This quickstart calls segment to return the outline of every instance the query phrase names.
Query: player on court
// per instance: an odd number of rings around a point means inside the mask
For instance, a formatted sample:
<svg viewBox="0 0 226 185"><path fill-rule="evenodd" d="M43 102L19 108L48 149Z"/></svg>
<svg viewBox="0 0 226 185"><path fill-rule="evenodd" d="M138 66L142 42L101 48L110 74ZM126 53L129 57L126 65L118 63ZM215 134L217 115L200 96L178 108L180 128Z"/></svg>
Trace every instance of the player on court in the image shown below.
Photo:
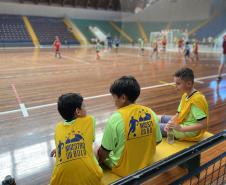
<svg viewBox="0 0 226 185"><path fill-rule="evenodd" d="M53 44L55 51L55 57L59 56L57 57L61 58L60 47L61 49L61 44L60 40L58 36L56 36Z"/></svg>
<svg viewBox="0 0 226 185"><path fill-rule="evenodd" d="M181 37L178 41L178 52L181 53L183 52L183 46L184 42L182 38Z"/></svg>
<svg viewBox="0 0 226 185"><path fill-rule="evenodd" d="M221 63L218 69L218 78L217 76L218 83L221 79L222 81L222 72L226 62L226 35L224 35L223 40L223 44L222 45L223 51L221 61Z"/></svg>
<svg viewBox="0 0 226 185"><path fill-rule="evenodd" d="M158 40L154 41L152 45L153 51L154 52L152 52L150 57L152 58L154 54L156 59L158 58L158 41L156 41Z"/></svg>
<svg viewBox="0 0 226 185"><path fill-rule="evenodd" d="M116 36L114 40L115 50L116 54L118 54L118 49L120 45L120 39L117 37Z"/></svg>
<svg viewBox="0 0 226 185"><path fill-rule="evenodd" d="M140 38L138 39L139 49L139 55L143 56L144 54L144 42L142 38Z"/></svg>
<svg viewBox="0 0 226 185"><path fill-rule="evenodd" d="M188 41L186 41L184 51L184 56L185 62L189 61L193 61L193 58L191 57L190 46Z"/></svg>
<svg viewBox="0 0 226 185"><path fill-rule="evenodd" d="M164 36L162 40L162 46L163 52L166 52L166 47L167 43L166 36Z"/></svg>
<svg viewBox="0 0 226 185"><path fill-rule="evenodd" d="M100 55L99 54L101 49L101 45L99 41L100 40L97 40L95 48L96 50L96 59L99 60L100 59Z"/></svg>
<svg viewBox="0 0 226 185"><path fill-rule="evenodd" d="M198 44L198 40L195 40L194 44L193 42L193 58L192 56L193 60L198 61L199 61L199 56L198 51L199 47Z"/></svg>

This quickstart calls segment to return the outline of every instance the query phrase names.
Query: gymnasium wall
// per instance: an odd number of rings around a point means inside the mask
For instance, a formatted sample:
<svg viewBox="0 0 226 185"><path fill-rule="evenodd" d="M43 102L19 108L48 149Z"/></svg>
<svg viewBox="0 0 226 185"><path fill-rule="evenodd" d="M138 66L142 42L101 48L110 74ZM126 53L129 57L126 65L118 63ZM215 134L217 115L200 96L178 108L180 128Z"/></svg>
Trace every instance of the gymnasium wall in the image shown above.
<svg viewBox="0 0 226 185"><path fill-rule="evenodd" d="M136 14L122 17L124 21L150 21L150 22L154 21L159 22L180 21L181 21L204 20L209 18L210 14L211 2L211 0L158 0L142 11Z"/></svg>
<svg viewBox="0 0 226 185"><path fill-rule="evenodd" d="M0 14L5 14L26 15L40 16L55 17L62 17L66 16L79 19L87 19L92 20L90 19L97 20L121 20L122 17L126 17L131 16L131 13L122 13L114 11L110 11L89 9L74 8L70 7L66 7L62 8L61 6L55 6L41 5L39 4L38 6L33 4L23 4L12 2L0 2Z"/></svg>

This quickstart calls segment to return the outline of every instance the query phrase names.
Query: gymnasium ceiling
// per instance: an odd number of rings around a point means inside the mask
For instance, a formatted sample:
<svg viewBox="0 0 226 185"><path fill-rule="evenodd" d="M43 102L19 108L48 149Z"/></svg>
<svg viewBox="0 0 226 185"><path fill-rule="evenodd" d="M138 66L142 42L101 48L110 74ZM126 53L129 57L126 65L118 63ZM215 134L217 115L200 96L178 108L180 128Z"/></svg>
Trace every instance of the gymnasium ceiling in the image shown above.
<svg viewBox="0 0 226 185"><path fill-rule="evenodd" d="M30 3L38 5L41 4L45 4L50 6L53 5L58 5L63 7L65 6L69 7L82 8L103 9L106 10L110 10L128 12L134 12L135 8L138 7L143 8L151 1L159 1L157 0L14 0L21 3Z"/></svg>

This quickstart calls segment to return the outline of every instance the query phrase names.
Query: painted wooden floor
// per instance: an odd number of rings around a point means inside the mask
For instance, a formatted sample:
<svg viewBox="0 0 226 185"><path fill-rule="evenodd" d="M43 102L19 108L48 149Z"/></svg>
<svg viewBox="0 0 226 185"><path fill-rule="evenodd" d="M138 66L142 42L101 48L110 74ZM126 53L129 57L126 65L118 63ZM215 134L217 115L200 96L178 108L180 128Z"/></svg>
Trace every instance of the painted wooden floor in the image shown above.
<svg viewBox="0 0 226 185"><path fill-rule="evenodd" d="M142 88L142 92L137 102L150 107L158 114L175 114L181 96L175 90L175 87L168 83L173 82L173 75L176 70L183 66L191 67L195 71L196 80L195 87L204 93L208 101L210 110L210 120L209 131L213 133L218 133L226 128L226 70L224 70L224 75L223 80L219 83L216 82L216 76L220 58L219 54L204 53L200 55L200 61L186 63L181 55L173 52L161 53L159 58L150 58L147 50L144 56L139 56L137 49L121 49L117 55L113 52L102 52L100 61L95 59L95 51L92 49L64 49L62 52L62 59L58 59L54 58L53 50L47 49L38 50L28 49L22 49L0 50L0 142L0 180L6 175L11 174L16 178L18 185L43 185L48 184L54 164L54 159L49 157L49 153L54 147L54 143L53 138L55 125L61 119L57 112L56 103L59 96L64 93L73 92L79 92L85 97L85 101L88 113L94 115L97 121L97 142L100 142L103 129L107 119L115 109L112 99L109 93L110 84L117 78L123 75L132 75L136 77ZM210 156L215 156L219 150L214 149L203 155L202 161L208 161ZM224 142L219 147L222 151L226 150ZM165 182L158 181L163 185ZM172 176L168 173L168 178Z"/></svg>

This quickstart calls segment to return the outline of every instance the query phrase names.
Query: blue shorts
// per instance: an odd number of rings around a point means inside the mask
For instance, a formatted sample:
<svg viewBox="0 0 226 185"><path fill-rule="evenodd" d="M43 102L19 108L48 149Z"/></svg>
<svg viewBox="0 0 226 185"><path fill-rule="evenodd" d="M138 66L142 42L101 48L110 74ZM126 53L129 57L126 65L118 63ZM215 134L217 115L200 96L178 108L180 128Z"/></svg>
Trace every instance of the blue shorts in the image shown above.
<svg viewBox="0 0 226 185"><path fill-rule="evenodd" d="M185 58L186 56L189 57L190 55L190 50L185 50Z"/></svg>
<svg viewBox="0 0 226 185"><path fill-rule="evenodd" d="M221 58L221 64L225 64L226 62L226 54L223 54Z"/></svg>
<svg viewBox="0 0 226 185"><path fill-rule="evenodd" d="M166 137L167 135L167 134L164 130L164 128L168 122L172 119L172 116L168 115L164 115L160 117L162 118L159 120L160 129L163 137Z"/></svg>

